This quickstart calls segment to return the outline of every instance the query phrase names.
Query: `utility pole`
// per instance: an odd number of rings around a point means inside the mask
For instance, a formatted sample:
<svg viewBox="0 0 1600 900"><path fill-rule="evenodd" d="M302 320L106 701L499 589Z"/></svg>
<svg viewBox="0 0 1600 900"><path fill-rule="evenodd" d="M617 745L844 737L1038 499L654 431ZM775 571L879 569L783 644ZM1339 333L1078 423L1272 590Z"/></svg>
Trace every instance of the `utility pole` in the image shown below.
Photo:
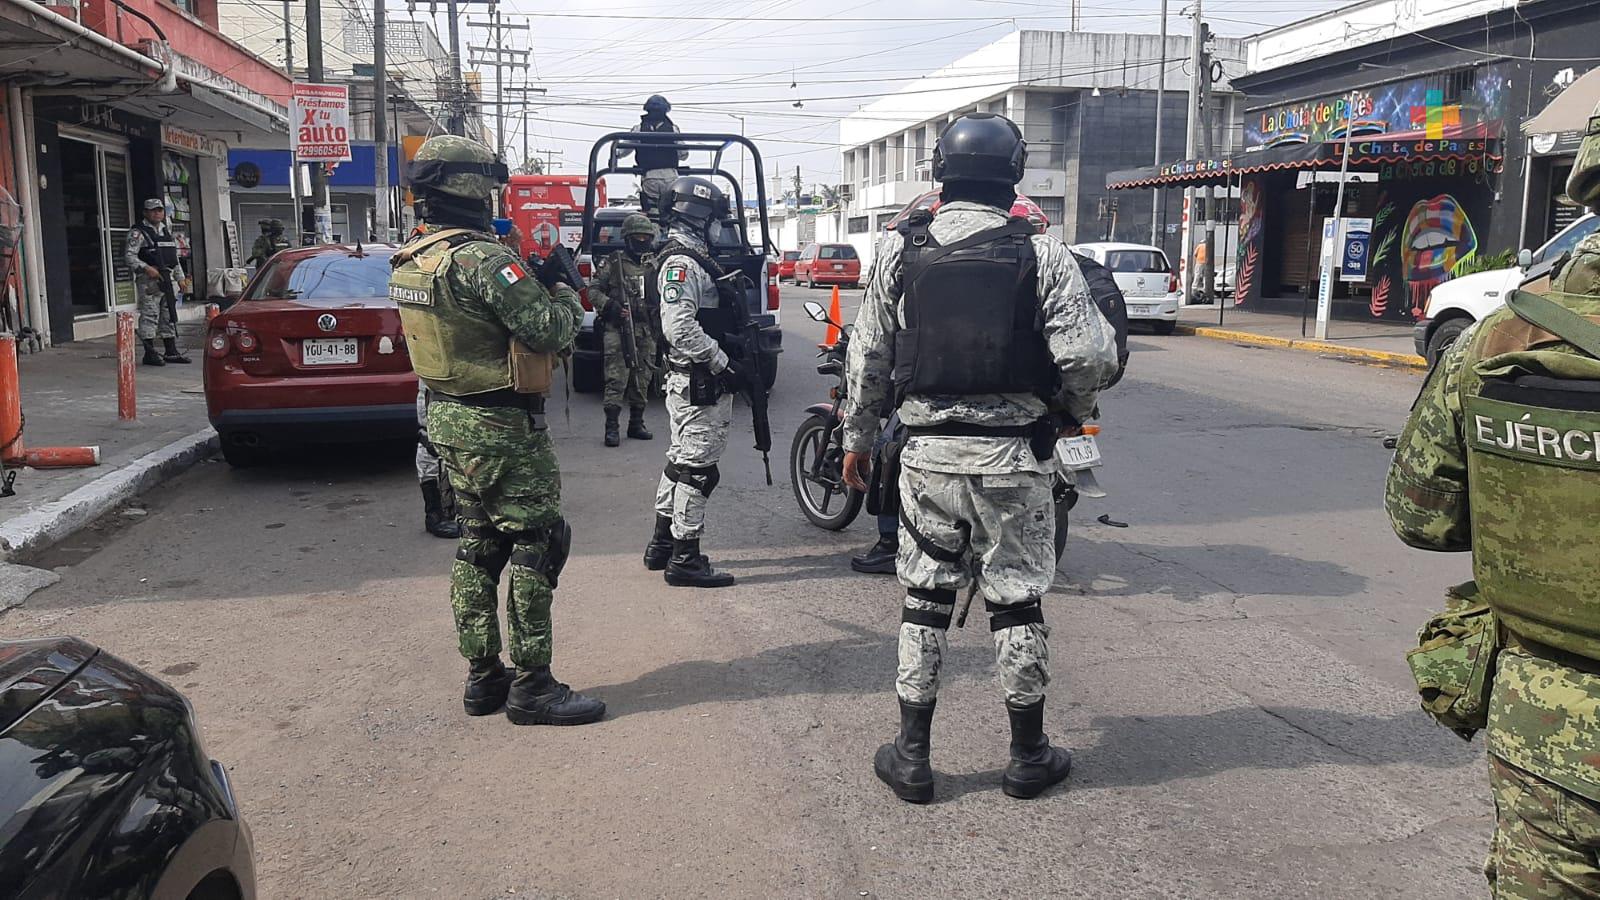
<svg viewBox="0 0 1600 900"><path fill-rule="evenodd" d="M1325 239L1321 244L1321 264L1315 333L1317 340L1326 340L1331 312L1332 295L1341 253L1342 224L1346 182L1348 176L1352 134L1354 126L1354 113L1357 93L1353 91L1347 96L1346 118L1340 169L1333 218L1333 246L1330 250ZM1313 205L1315 202L1315 184L1313 183Z"/></svg>
<svg viewBox="0 0 1600 900"><path fill-rule="evenodd" d="M376 241L388 241L392 239L390 216L390 199L388 157L389 146L386 117L387 110L386 35L386 0L374 0L374 67L373 96L374 100L373 131L375 159L375 191L374 200Z"/></svg>
<svg viewBox="0 0 1600 900"><path fill-rule="evenodd" d="M289 187L293 211L291 226L295 246L303 245L304 241L303 209L300 191L300 169L294 149L295 141L291 134L290 143ZM285 57L284 64L284 72L290 80L294 82L293 55L293 24L291 16L291 0L284 0L283 4ZM296 126L291 122L291 128Z"/></svg>
<svg viewBox="0 0 1600 900"><path fill-rule="evenodd" d="M503 160L506 153L506 144L504 136L504 117L505 101L504 94L505 70L526 68L529 51L525 49L505 49L504 44L504 32L509 31L527 31L531 28L528 24L514 25L502 23L498 6L495 6L488 21L473 20L467 24L490 30L493 37L493 47L469 46L468 50L475 54L470 63L476 68L492 67L495 71L496 107L495 114L496 152Z"/></svg>
<svg viewBox="0 0 1600 900"><path fill-rule="evenodd" d="M1205 48L1210 36L1209 28L1202 22L1200 26L1201 59L1200 103L1201 113L1200 124L1203 149L1206 159L1215 159L1215 152L1211 114L1211 75L1212 65L1210 52ZM1209 183L1205 189L1205 264L1199 267L1199 274L1202 279L1202 296L1211 296L1215 289L1214 273L1216 264L1215 250L1216 202L1215 186ZM1220 299L1213 299L1220 303Z"/></svg>
<svg viewBox="0 0 1600 900"><path fill-rule="evenodd" d="M547 93L547 89L523 85L514 85L503 89L506 91L522 94L523 105L520 111L521 118L522 144L521 166L526 169L530 159L530 151L529 147L530 131L528 120L533 111L527 107L527 99L529 94L537 94L542 95ZM500 141L502 160L504 157L504 140Z"/></svg>
<svg viewBox="0 0 1600 900"><path fill-rule="evenodd" d="M324 77L321 0L306 0L307 67L309 82L321 83ZM325 164L315 161L311 166L311 183L315 222L316 243L323 244L332 242L332 224Z"/></svg>
<svg viewBox="0 0 1600 900"><path fill-rule="evenodd" d="M1194 0L1192 13L1193 25L1191 40L1191 64L1192 76L1189 92L1187 118L1186 158L1193 160L1199 153L1199 135L1203 70L1203 28L1201 0ZM1197 200L1195 188L1185 188L1185 233L1183 239L1183 270L1186 276L1185 301L1192 296L1199 282L1194 261L1195 240L1198 232L1196 225Z"/></svg>
<svg viewBox="0 0 1600 900"><path fill-rule="evenodd" d="M463 78L459 26L459 12L457 0L447 0L447 9L450 73L451 80L450 91L451 95L447 127L450 133L456 135L465 135L465 87Z"/></svg>
<svg viewBox="0 0 1600 900"><path fill-rule="evenodd" d="M794 191L797 210L801 202L801 167L797 165L795 169L794 178Z"/></svg>
<svg viewBox="0 0 1600 900"><path fill-rule="evenodd" d="M1165 83L1168 69L1165 54L1167 50L1168 0L1161 1L1160 46L1160 73L1158 79L1156 102L1154 165L1159 167L1163 161L1162 134L1164 107ZM1160 237L1161 210L1164 204L1165 190L1157 188L1152 194L1151 246L1161 246Z"/></svg>

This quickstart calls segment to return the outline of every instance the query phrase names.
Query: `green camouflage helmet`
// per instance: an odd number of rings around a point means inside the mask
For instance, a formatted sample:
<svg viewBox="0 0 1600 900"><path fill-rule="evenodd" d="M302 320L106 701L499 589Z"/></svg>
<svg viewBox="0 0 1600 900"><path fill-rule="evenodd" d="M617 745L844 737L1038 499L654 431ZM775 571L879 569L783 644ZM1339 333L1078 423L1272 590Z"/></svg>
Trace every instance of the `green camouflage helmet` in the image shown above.
<svg viewBox="0 0 1600 900"><path fill-rule="evenodd" d="M428 139L418 150L410 165L409 180L411 188L444 194L485 203L491 203L496 187L508 180L508 170L489 148L478 142L457 135L440 135Z"/></svg>
<svg viewBox="0 0 1600 900"><path fill-rule="evenodd" d="M647 217L640 213L634 213L626 216L622 224L621 234L624 239L641 234L654 240L658 235L658 230L655 224Z"/></svg>
<svg viewBox="0 0 1600 900"><path fill-rule="evenodd" d="M1597 105L1590 120L1567 184L1567 193L1574 203L1593 209L1600 208L1600 105Z"/></svg>

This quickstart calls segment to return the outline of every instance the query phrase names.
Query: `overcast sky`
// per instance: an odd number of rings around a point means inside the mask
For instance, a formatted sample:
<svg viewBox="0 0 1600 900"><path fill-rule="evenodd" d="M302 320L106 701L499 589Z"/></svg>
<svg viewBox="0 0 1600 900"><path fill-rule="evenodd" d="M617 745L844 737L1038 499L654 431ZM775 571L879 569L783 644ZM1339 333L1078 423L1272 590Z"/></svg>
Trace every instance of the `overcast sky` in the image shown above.
<svg viewBox="0 0 1600 900"><path fill-rule="evenodd" d="M602 133L633 127L645 97L661 92L674 103L673 118L683 130L739 131L741 126L758 143L768 171L801 169L805 184L839 181L838 122L842 116L1016 29L1068 29L1071 0L712 0L698 3L645 0L501 0L506 22L531 25L530 31L508 32L508 45L532 46L531 66L506 81L546 88L549 94L534 98L530 146L559 151L555 171L584 171L590 144ZM1347 4L1322 0L1204 0L1205 17L1217 34L1242 36ZM1160 0L1084 0L1080 3L1082 31L1159 33ZM1169 31L1185 33L1192 27L1186 2L1171 0ZM520 159L521 131L508 121L509 157ZM463 43L485 44L489 35L472 29ZM446 34L442 14L436 23L442 39Z"/></svg>

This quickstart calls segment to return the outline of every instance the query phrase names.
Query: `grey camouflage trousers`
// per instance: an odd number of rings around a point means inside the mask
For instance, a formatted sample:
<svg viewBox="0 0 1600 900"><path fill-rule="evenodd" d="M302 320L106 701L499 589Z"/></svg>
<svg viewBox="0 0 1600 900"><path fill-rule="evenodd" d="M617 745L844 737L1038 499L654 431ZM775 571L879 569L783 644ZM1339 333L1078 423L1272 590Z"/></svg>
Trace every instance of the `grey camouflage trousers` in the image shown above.
<svg viewBox="0 0 1600 900"><path fill-rule="evenodd" d="M898 648L897 694L909 702L928 703L936 699L943 658L947 649L947 627L957 596L976 581L978 592L992 611L1037 603L1050 588L1055 572L1053 497L1049 475L1029 472L982 475L964 475L922 470L903 463L900 480L901 521L897 565L899 580L908 590ZM1049 679L1048 625L1031 622L992 630L998 680L1008 703L1020 706L1042 701ZM962 553L958 561L941 560L923 550L907 528L906 521L940 550ZM904 619L944 620L945 628Z"/></svg>
<svg viewBox="0 0 1600 900"><path fill-rule="evenodd" d="M646 170L641 179L639 188L643 210L648 216L659 223L665 194L679 174L676 168Z"/></svg>
<svg viewBox="0 0 1600 900"><path fill-rule="evenodd" d="M148 340L173 338L177 336L176 325L159 284L156 280L141 276L136 279L137 303L137 318L136 335L141 340Z"/></svg>
<svg viewBox="0 0 1600 900"><path fill-rule="evenodd" d="M667 462L680 470L715 466L726 448L732 418L732 396L724 393L714 405L696 406L689 402L689 377L674 371L666 378L666 407L669 418L670 438L666 454ZM680 540L696 540L703 534L707 496L688 484L676 482L664 473L658 485L655 508L658 515L671 518L673 538Z"/></svg>

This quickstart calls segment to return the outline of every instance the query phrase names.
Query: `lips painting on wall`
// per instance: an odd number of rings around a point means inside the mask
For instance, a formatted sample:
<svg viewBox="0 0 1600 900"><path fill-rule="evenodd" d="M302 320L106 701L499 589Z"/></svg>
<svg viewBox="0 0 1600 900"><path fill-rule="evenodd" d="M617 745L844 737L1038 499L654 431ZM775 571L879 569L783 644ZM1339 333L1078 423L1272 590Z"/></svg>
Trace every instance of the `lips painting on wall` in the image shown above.
<svg viewBox="0 0 1600 900"><path fill-rule="evenodd" d="M1401 244L1402 267L1408 288L1413 316L1420 319L1432 289L1447 279L1456 264L1476 251L1479 240L1463 205L1451 194L1441 194L1432 198L1419 201L1412 207L1405 224Z"/></svg>

